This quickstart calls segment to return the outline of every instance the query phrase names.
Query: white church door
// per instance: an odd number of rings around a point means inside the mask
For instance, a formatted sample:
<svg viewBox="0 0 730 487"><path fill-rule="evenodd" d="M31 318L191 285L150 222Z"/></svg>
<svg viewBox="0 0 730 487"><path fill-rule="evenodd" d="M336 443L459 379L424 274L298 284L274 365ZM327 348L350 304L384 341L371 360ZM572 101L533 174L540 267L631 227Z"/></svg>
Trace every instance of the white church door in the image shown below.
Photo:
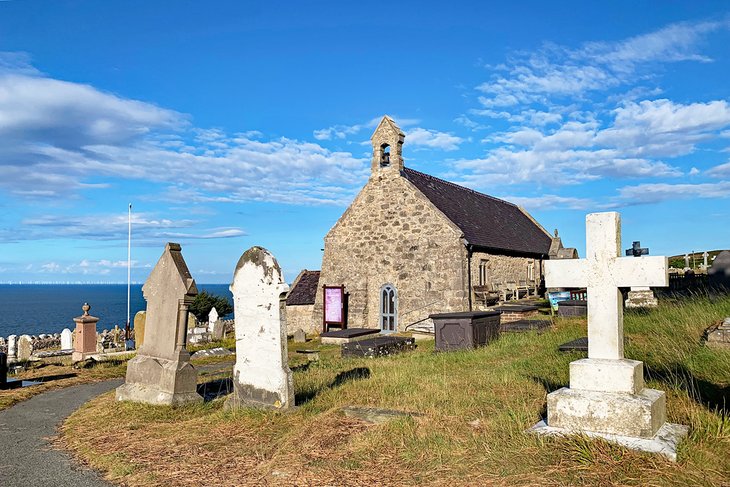
<svg viewBox="0 0 730 487"><path fill-rule="evenodd" d="M389 284L382 287L380 295L380 322L381 330L386 333L397 331L397 294L396 289L391 285Z"/></svg>

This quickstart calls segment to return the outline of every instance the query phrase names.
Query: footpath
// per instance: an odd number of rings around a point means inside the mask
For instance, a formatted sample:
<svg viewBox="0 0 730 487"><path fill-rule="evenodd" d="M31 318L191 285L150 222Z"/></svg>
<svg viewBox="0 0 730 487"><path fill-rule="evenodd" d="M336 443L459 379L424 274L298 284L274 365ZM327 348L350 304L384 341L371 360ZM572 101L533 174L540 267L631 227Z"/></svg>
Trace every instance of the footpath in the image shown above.
<svg viewBox="0 0 730 487"><path fill-rule="evenodd" d="M101 479L95 471L78 466L67 453L54 449L49 440L57 434L57 428L65 418L90 399L113 389L122 383L123 378L107 381L75 386L43 393L0 412L0 485L4 487L109 487L113 485Z"/></svg>

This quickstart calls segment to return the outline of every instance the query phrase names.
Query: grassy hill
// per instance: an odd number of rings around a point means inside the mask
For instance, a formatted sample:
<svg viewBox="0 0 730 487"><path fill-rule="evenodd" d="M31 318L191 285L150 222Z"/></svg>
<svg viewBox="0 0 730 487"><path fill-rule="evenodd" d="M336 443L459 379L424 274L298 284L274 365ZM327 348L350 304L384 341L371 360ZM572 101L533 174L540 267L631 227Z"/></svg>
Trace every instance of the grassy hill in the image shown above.
<svg viewBox="0 0 730 487"><path fill-rule="evenodd" d="M704 250L692 253L688 253L689 258L690 268L699 269L701 264L704 262L703 254ZM683 269L685 266L684 254L669 257L669 265L674 268ZM723 249L715 250L708 251L708 265L712 265L712 259L718 255ZM693 257L694 259L694 266L693 263Z"/></svg>
<svg viewBox="0 0 730 487"><path fill-rule="evenodd" d="M730 314L730 296L722 299L696 298L690 301L662 301L660 309L646 314L626 312L627 357L644 361L648 386L666 391L669 421L690 425L690 436L680 445L678 463L580 436L551 439L524 433L545 413L545 393L568 384L568 363L583 356L579 353L564 354L557 351L558 344L586 335L585 319L559 319L547 333L503 334L499 340L480 350L434 354L432 345L420 345L416 351L386 358L342 360L336 347L321 347L321 361L308 365L293 351L297 347L316 348L319 343L289 344L298 408L290 412L246 410L223 411L221 398L201 405L172 408L115 402L112 394L99 397L72 415L63 426L61 443L112 481L131 486L237 485L591 485L726 485L730 476L730 351L706 348L701 339L705 327ZM344 415L340 408L352 405L395 409L416 414L375 426Z"/></svg>

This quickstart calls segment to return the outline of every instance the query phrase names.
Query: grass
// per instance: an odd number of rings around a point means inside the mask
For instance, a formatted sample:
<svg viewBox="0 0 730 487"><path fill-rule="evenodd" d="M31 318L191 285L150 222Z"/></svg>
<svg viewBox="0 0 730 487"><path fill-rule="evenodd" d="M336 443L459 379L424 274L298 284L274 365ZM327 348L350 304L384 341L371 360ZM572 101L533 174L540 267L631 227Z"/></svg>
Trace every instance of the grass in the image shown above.
<svg viewBox="0 0 730 487"><path fill-rule="evenodd" d="M673 485L730 485L730 422L727 401L730 378L730 351L705 348L700 339L705 328L730 313L730 298L697 297L683 302L663 302L661 308L650 313L626 313L627 357L645 361L649 387L666 390L669 421L690 425L690 435L680 446L678 463L583 437L547 438L524 434L544 413L545 393L568 383L568 363L583 355L557 353L557 345L585 335L585 320L558 319L553 330L544 333L504 334L499 340L480 350L434 354L432 345L420 343L417 351L386 358L342 360L337 347L290 343L290 361L299 408L290 412L248 410L224 411L220 399L199 405L174 408L115 402L111 394L97 398L72 415L62 427L62 443L86 463L101 470L108 479L131 486L236 485L624 485L658 486ZM420 413L380 425L371 425L343 415L338 409L347 405L380 407ZM321 361L308 365L296 348L320 348Z"/></svg>

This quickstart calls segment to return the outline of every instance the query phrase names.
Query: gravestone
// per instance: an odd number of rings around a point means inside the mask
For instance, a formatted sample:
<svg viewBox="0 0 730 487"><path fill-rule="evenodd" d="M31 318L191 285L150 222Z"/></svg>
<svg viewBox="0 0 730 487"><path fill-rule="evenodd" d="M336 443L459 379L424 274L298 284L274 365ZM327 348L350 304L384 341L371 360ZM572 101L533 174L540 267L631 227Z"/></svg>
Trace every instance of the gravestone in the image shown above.
<svg viewBox="0 0 730 487"><path fill-rule="evenodd" d="M730 290L730 251L725 250L719 253L715 258L708 272L709 285L716 287L723 287Z"/></svg>
<svg viewBox="0 0 730 487"><path fill-rule="evenodd" d="M219 317L218 313L215 307L212 307L208 315L208 320L209 326L217 321L218 321Z"/></svg>
<svg viewBox="0 0 730 487"><path fill-rule="evenodd" d="M687 433L687 427L666 422L666 397L663 391L649 389L644 386L642 361L624 359L623 309L619 287L634 286L668 286L667 257L620 258L620 214L613 212L588 214L586 218L587 246L587 258L578 260L550 261L545 262L545 280L548 287L586 287L588 299L588 358L575 361L570 364L570 385L547 395L547 422L541 422L532 429L536 432L546 434L560 434L581 433L606 439L631 448L663 454L671 460L676 460L676 445Z"/></svg>
<svg viewBox="0 0 730 487"><path fill-rule="evenodd" d="M685 264L685 268L690 268L689 264L689 260L690 258L688 254L685 254L684 256Z"/></svg>
<svg viewBox="0 0 730 487"><path fill-rule="evenodd" d="M133 324L135 343L135 348L139 350L139 348L143 345L144 341L144 337L146 320L146 311L143 310L136 313L134 319L134 326Z"/></svg>
<svg viewBox="0 0 730 487"><path fill-rule="evenodd" d="M91 307L87 302L82 307L83 315L73 319L76 324L74 341L74 351L72 354L72 361L76 362L84 360L97 353L97 335L96 328L99 318L89 315L89 311Z"/></svg>
<svg viewBox="0 0 730 487"><path fill-rule="evenodd" d="M13 362L17 360L17 335L9 335L7 340L8 362Z"/></svg>
<svg viewBox="0 0 730 487"><path fill-rule="evenodd" d="M708 266L708 264L707 260L709 256L709 253L706 251L704 251L702 255L703 259L703 269L706 270L707 270Z"/></svg>
<svg viewBox="0 0 730 487"><path fill-rule="evenodd" d="M32 353L32 338L28 335L21 335L18 340L17 351L17 361L25 361L29 360Z"/></svg>
<svg viewBox="0 0 730 487"><path fill-rule="evenodd" d="M650 287L642 286L635 286L630 288L630 290L627 295L627 299L625 303L626 308L654 308L658 307L658 301ZM625 256L641 257L644 255L649 255L649 248L642 248L639 241L634 241L631 248L626 250Z"/></svg>
<svg viewBox="0 0 730 487"><path fill-rule="evenodd" d="M234 391L225 403L226 408L246 406L281 409L294 407L294 392L291 372L288 362L286 327L280 321L279 297L289 289L283 279L281 270L274 256L264 248L255 246L246 251L238 261L230 287L234 300L236 347L236 363L234 367Z"/></svg>
<svg viewBox="0 0 730 487"><path fill-rule="evenodd" d="M211 339L215 341L221 340L223 336L224 332L224 328L223 321L221 320L215 307L213 307L210 312L208 318L208 327L210 334Z"/></svg>
<svg viewBox="0 0 730 487"><path fill-rule="evenodd" d="M61 350L72 350L73 346L72 333L70 329L66 328L61 332Z"/></svg>
<svg viewBox="0 0 730 487"><path fill-rule="evenodd" d="M188 309L198 291L195 283L182 256L180 244L168 243L162 255L142 288L144 297L147 303L144 344L138 350L137 356L128 363L125 383L116 389L116 400L127 400L152 404L176 405L191 402L202 402L203 398L197 392L197 372L190 362L190 356L185 347L188 322Z"/></svg>
<svg viewBox="0 0 730 487"><path fill-rule="evenodd" d="M293 341L296 343L306 343L306 335L303 329L298 329L294 332L293 337Z"/></svg>

